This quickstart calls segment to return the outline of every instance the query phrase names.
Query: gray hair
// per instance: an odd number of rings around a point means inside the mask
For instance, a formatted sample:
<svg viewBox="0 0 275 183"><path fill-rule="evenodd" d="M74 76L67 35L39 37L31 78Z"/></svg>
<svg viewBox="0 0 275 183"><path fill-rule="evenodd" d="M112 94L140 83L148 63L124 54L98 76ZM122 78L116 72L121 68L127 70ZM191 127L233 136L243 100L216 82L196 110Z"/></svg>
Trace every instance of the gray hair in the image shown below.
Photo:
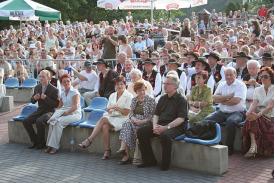
<svg viewBox="0 0 275 183"><path fill-rule="evenodd" d="M166 79L168 79L168 78L172 80L178 89L180 82L179 77L177 72L175 71L169 71L166 76Z"/></svg>
<svg viewBox="0 0 275 183"><path fill-rule="evenodd" d="M142 77L142 72L138 69L134 69L129 73L131 77L133 74L139 75L137 76L140 76L141 79Z"/></svg>
<svg viewBox="0 0 275 183"><path fill-rule="evenodd" d="M227 67L224 69L224 73L228 71L232 71L236 76L237 74L236 69L232 67Z"/></svg>
<svg viewBox="0 0 275 183"><path fill-rule="evenodd" d="M249 60L247 63L247 67L250 65L254 65L258 68L262 67L261 66L260 63L256 60Z"/></svg>

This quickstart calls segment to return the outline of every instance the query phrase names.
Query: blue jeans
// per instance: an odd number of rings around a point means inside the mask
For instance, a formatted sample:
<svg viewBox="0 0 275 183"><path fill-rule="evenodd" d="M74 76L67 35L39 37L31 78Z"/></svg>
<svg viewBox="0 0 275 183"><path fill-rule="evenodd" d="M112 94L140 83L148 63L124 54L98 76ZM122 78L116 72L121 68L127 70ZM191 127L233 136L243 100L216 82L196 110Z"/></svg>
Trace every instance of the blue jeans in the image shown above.
<svg viewBox="0 0 275 183"><path fill-rule="evenodd" d="M216 111L207 116L204 120L204 122L212 122L221 124L225 124L225 125L227 132L226 140L226 144L228 147L228 149L232 151L234 146L234 142L236 130L237 125L245 120L245 111L241 112L225 113L219 110L217 111Z"/></svg>

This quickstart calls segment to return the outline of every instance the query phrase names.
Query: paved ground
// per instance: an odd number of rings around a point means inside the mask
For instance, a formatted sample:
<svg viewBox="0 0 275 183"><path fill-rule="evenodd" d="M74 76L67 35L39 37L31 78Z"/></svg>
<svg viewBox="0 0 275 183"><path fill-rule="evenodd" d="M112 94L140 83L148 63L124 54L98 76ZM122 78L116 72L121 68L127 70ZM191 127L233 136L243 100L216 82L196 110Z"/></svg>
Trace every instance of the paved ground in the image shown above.
<svg viewBox="0 0 275 183"><path fill-rule="evenodd" d="M7 120L19 113L23 104L17 104L16 109L9 113L0 113L0 182L18 182L22 183L55 182L89 182L93 183L126 182L145 182L152 183L156 182L171 183L227 183L259 183L274 182L271 175L274 158L264 159L245 160L240 154L235 154L229 158L229 169L227 173L222 176L213 176L185 170L181 169L172 169L166 172L161 172L157 167L146 169L139 169L131 165L122 166L117 164L118 159L113 159L106 161L101 160L99 156L91 154L79 153L61 152L55 155L50 155L46 154L41 151L27 149L25 145L12 144L8 144L7 125Z"/></svg>

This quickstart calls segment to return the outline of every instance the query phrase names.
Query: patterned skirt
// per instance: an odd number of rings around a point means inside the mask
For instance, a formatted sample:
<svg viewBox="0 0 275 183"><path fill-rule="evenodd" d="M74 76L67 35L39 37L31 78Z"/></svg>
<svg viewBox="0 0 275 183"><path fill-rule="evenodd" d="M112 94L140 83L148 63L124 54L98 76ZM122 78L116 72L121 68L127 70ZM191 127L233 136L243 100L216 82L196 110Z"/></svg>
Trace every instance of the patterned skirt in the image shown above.
<svg viewBox="0 0 275 183"><path fill-rule="evenodd" d="M250 137L249 132L254 133L257 146L257 155L264 156L273 156L274 150L274 118L270 118L263 116L254 121L246 121L246 122L242 130L243 138L243 152L246 153L249 149L251 144L250 143Z"/></svg>
<svg viewBox="0 0 275 183"><path fill-rule="evenodd" d="M141 125L138 126L133 124L130 120L129 118L128 120L123 123L119 138L121 140L127 145L130 150L134 150L136 146L136 145L137 133L136 135L137 129L138 129L143 126L147 124L148 123L145 123ZM133 117L140 120L144 120L145 117L143 115L135 114Z"/></svg>

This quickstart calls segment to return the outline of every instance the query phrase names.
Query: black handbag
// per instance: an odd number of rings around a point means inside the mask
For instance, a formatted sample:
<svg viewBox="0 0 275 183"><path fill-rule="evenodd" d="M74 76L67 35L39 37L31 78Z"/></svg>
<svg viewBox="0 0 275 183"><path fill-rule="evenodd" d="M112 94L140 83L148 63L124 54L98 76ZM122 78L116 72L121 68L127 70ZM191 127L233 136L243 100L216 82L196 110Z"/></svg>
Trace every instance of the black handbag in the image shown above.
<svg viewBox="0 0 275 183"><path fill-rule="evenodd" d="M216 130L215 123L199 123L192 127L185 131L187 132L185 133L187 137L192 138L206 140L211 140L215 138L216 134Z"/></svg>

